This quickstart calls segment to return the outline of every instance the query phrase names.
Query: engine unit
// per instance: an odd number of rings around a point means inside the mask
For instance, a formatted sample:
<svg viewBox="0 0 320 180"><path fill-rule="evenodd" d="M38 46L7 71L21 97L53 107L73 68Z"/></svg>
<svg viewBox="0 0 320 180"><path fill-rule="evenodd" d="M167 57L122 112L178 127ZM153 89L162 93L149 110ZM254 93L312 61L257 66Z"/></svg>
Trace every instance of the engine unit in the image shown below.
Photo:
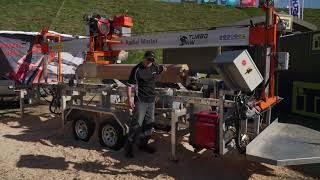
<svg viewBox="0 0 320 180"><path fill-rule="evenodd" d="M251 57L247 50L241 50L237 51L230 51L224 52L220 55L218 55L214 62L216 66L217 71L222 75L224 80L228 87L234 90L239 90L247 92L250 92L257 88L257 87L263 80L263 78L257 67Z"/></svg>

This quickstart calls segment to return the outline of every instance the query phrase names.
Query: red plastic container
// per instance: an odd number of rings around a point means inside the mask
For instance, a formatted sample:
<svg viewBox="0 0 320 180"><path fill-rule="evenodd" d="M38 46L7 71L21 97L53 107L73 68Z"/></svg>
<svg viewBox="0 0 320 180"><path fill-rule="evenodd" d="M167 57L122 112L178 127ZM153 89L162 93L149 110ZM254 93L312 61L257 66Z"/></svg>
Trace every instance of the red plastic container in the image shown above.
<svg viewBox="0 0 320 180"><path fill-rule="evenodd" d="M115 26L131 27L133 26L133 22L131 17L129 16L116 16L118 17L114 17L113 24Z"/></svg>
<svg viewBox="0 0 320 180"><path fill-rule="evenodd" d="M215 112L209 111L203 111L198 113L195 116L195 128L194 141L193 146L197 148L199 148L216 149L218 145L217 143L218 129L218 124L219 126L218 119L219 115Z"/></svg>

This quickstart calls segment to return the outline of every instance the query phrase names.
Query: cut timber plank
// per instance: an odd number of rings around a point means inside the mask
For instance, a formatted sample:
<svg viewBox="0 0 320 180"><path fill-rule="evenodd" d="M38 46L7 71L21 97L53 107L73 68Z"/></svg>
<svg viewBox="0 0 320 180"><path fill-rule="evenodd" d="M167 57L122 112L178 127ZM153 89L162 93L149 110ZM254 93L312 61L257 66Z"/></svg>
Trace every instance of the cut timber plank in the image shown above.
<svg viewBox="0 0 320 180"><path fill-rule="evenodd" d="M81 78L92 78L105 79L109 79L128 80L131 71L135 65L136 64L112 64L106 65L90 63L86 63L80 65L77 70L77 75ZM187 76L188 74L189 69L187 65L183 64L171 65L167 64L168 67L166 71L157 76L157 80L158 82L167 83L176 83L183 82Z"/></svg>

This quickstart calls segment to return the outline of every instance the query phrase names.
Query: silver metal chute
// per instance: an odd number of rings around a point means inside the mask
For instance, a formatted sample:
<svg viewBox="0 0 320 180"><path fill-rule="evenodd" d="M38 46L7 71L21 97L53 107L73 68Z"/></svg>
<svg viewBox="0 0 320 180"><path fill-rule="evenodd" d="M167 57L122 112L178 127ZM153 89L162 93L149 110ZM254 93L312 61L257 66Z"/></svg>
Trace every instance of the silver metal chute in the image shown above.
<svg viewBox="0 0 320 180"><path fill-rule="evenodd" d="M305 164L320 163L320 131L315 130L301 125L295 124L285 123L281 123L276 120L269 126L257 137L247 146L246 151L247 159L253 161L266 163L270 164L283 166L286 165L296 165Z"/></svg>

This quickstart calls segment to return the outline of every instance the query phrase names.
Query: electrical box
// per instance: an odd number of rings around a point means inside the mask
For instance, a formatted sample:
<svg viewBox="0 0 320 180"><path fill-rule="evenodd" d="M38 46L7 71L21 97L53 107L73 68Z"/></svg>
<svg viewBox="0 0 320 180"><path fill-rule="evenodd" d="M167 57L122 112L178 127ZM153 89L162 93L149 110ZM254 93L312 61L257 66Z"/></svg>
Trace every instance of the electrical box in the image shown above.
<svg viewBox="0 0 320 180"><path fill-rule="evenodd" d="M130 37L131 35L131 28L119 26L114 26L114 34L116 34L120 36L126 37Z"/></svg>
<svg viewBox="0 0 320 180"><path fill-rule="evenodd" d="M224 80L228 87L234 90L239 90L247 92L250 92L257 88L263 80L263 78L257 67L251 57L247 50L239 50L237 51L228 51L224 52L215 59L214 63L218 72L222 75Z"/></svg>

